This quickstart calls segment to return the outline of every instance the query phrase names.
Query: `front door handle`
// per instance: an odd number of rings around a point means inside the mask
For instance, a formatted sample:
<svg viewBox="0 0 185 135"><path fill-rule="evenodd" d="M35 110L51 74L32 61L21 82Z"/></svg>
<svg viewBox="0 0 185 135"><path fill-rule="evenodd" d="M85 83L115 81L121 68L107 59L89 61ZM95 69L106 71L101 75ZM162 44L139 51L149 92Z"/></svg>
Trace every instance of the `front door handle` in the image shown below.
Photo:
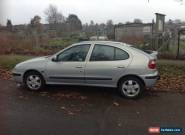
<svg viewBox="0 0 185 135"><path fill-rule="evenodd" d="M83 68L83 66L78 66L75 68Z"/></svg>

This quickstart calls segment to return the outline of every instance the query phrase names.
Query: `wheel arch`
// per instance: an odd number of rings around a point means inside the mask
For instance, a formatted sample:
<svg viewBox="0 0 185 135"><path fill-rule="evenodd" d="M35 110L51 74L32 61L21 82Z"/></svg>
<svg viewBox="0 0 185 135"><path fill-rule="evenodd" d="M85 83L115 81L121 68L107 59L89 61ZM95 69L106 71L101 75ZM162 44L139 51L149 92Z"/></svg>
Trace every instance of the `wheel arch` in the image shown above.
<svg viewBox="0 0 185 135"><path fill-rule="evenodd" d="M121 77L120 78L117 83L117 87L118 87L122 79L123 80L125 78L130 77L134 77L138 79L142 82L145 87L146 85L143 79L137 75L129 74L127 75L125 75Z"/></svg>
<svg viewBox="0 0 185 135"><path fill-rule="evenodd" d="M30 70L26 70L23 75L23 83L25 80L26 74L27 74L31 72L35 72L39 74L39 76L40 74L42 78L46 83L46 81L44 77L41 72L35 69L28 69Z"/></svg>

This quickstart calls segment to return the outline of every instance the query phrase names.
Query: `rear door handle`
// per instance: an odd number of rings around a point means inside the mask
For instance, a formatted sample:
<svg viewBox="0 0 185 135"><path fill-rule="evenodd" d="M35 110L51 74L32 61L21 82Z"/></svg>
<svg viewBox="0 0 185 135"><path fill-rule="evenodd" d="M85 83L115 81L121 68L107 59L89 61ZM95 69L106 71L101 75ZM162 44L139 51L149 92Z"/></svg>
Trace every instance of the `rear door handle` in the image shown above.
<svg viewBox="0 0 185 135"><path fill-rule="evenodd" d="M75 68L83 68L83 66L78 66Z"/></svg>
<svg viewBox="0 0 185 135"><path fill-rule="evenodd" d="M125 68L125 66L117 66L117 68Z"/></svg>

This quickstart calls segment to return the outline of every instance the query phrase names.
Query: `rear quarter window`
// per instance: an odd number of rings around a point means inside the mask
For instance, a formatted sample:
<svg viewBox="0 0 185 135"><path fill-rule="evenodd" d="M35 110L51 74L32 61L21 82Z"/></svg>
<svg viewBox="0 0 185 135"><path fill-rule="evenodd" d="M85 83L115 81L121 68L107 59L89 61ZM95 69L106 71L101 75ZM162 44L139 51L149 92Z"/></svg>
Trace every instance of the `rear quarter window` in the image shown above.
<svg viewBox="0 0 185 135"><path fill-rule="evenodd" d="M129 54L125 51L117 48L115 48L115 60L125 60L129 58Z"/></svg>

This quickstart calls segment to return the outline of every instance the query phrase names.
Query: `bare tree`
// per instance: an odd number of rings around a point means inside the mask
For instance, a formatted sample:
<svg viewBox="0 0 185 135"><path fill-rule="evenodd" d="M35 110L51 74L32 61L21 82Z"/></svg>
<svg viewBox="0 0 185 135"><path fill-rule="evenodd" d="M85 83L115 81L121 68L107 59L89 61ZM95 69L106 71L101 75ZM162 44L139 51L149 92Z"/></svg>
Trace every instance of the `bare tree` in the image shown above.
<svg viewBox="0 0 185 135"><path fill-rule="evenodd" d="M62 13L59 12L56 6L52 5L49 5L49 6L44 12L46 16L46 21L50 24L56 24L63 23L65 20L65 18Z"/></svg>
<svg viewBox="0 0 185 135"><path fill-rule="evenodd" d="M82 30L82 25L81 21L78 17L78 16L74 14L70 14L67 19L67 21L66 21L69 26L70 31L78 31Z"/></svg>
<svg viewBox="0 0 185 135"><path fill-rule="evenodd" d="M94 25L94 21L92 19L90 22L91 27L92 26Z"/></svg>
<svg viewBox="0 0 185 135"><path fill-rule="evenodd" d="M37 15L35 16L33 16L35 17L31 19L30 23L31 27L35 29L37 32L41 32L42 30L41 17Z"/></svg>
<svg viewBox="0 0 185 135"><path fill-rule="evenodd" d="M123 23L121 22L119 22L118 25L123 25Z"/></svg>
<svg viewBox="0 0 185 135"><path fill-rule="evenodd" d="M113 25L113 21L111 19L107 21L107 25L110 26L108 25L112 26Z"/></svg>
<svg viewBox="0 0 185 135"><path fill-rule="evenodd" d="M175 18L174 23L179 24L182 22L180 19L176 19Z"/></svg>
<svg viewBox="0 0 185 135"><path fill-rule="evenodd" d="M179 4L184 5L184 0L175 0L175 1L181 3Z"/></svg>
<svg viewBox="0 0 185 135"><path fill-rule="evenodd" d="M131 24L133 22L127 21L126 20L125 24Z"/></svg>
<svg viewBox="0 0 185 135"><path fill-rule="evenodd" d="M40 24L41 18L41 17L37 15L36 14L32 20L31 18L31 24L36 25L36 24Z"/></svg>
<svg viewBox="0 0 185 135"><path fill-rule="evenodd" d="M183 2L183 0L174 0L177 2Z"/></svg>
<svg viewBox="0 0 185 135"><path fill-rule="evenodd" d="M11 20L8 19L7 21L7 25L6 25L8 30L11 31L12 31L13 28Z"/></svg>
<svg viewBox="0 0 185 135"><path fill-rule="evenodd" d="M135 18L133 22L136 23L142 23L142 20L138 18Z"/></svg>
<svg viewBox="0 0 185 135"><path fill-rule="evenodd" d="M29 27L29 33L30 35L33 39L33 44L37 47L39 47L39 44L42 38L43 28L42 24L41 23L41 17L37 15L33 17L30 22Z"/></svg>
<svg viewBox="0 0 185 135"><path fill-rule="evenodd" d="M165 23L169 24L173 24L173 20L171 19L170 19Z"/></svg>
<svg viewBox="0 0 185 135"><path fill-rule="evenodd" d="M108 20L106 24L107 24L107 35L109 39L114 39L114 25L112 20L110 20L112 19Z"/></svg>
<svg viewBox="0 0 185 135"><path fill-rule="evenodd" d="M92 19L89 24L86 32L88 33L88 36L94 36L96 34L96 30L94 21Z"/></svg>

